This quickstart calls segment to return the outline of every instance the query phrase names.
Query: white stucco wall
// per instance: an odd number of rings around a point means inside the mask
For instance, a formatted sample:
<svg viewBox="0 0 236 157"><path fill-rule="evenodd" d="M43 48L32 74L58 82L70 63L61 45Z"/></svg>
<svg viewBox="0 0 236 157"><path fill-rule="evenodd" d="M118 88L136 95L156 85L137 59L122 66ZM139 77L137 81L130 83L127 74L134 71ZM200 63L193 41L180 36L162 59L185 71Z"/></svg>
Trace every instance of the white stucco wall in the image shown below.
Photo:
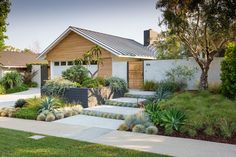
<svg viewBox="0 0 236 157"><path fill-rule="evenodd" d="M160 81L166 79L166 72L173 68L174 68L179 65L183 65L194 68L197 68L197 70L192 80L188 81L188 89L197 89L197 85L198 86L201 73L201 70L196 62L193 58L191 58L187 60L186 59L170 60L160 60L144 61L144 81L149 80ZM210 66L208 79L209 83L221 82L220 81L220 64L223 59L224 58L214 58L214 59Z"/></svg>
<svg viewBox="0 0 236 157"><path fill-rule="evenodd" d="M52 79L58 77L59 77L63 74L61 73L66 70L72 66L67 65L65 66L63 66L59 65L61 66L56 66L55 67L54 62L50 62L51 80ZM92 74L96 72L98 67L96 66L98 65L84 65L84 67L86 67Z"/></svg>
<svg viewBox="0 0 236 157"><path fill-rule="evenodd" d="M112 64L112 76L114 76L124 79L127 83L127 61L113 61Z"/></svg>
<svg viewBox="0 0 236 157"><path fill-rule="evenodd" d="M32 80L33 82L37 82L39 88L40 86L41 88L41 65L32 65L32 72L38 71L36 72L38 73L34 76Z"/></svg>

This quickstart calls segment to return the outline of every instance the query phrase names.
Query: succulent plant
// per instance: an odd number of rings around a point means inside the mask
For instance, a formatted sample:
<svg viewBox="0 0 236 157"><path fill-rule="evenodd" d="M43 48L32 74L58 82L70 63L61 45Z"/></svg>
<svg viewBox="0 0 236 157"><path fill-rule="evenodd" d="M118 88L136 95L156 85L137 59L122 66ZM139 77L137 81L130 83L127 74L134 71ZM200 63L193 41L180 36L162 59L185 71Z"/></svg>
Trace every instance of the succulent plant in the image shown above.
<svg viewBox="0 0 236 157"><path fill-rule="evenodd" d="M45 121L50 122L55 120L56 118L54 114L53 113L49 113L46 117Z"/></svg>
<svg viewBox="0 0 236 157"><path fill-rule="evenodd" d="M158 132L158 128L155 126L150 126L146 128L145 133L150 134L157 134Z"/></svg>
<svg viewBox="0 0 236 157"><path fill-rule="evenodd" d="M129 126L128 128L127 124L124 123L120 125L118 129L118 130L122 131L126 131L129 130Z"/></svg>
<svg viewBox="0 0 236 157"><path fill-rule="evenodd" d="M135 125L132 129L132 132L144 133L145 131L145 126L141 124L139 124Z"/></svg>
<svg viewBox="0 0 236 157"><path fill-rule="evenodd" d="M64 114L61 112L57 112L56 114L55 112L56 119L63 119L64 118Z"/></svg>
<svg viewBox="0 0 236 157"><path fill-rule="evenodd" d="M13 107L18 108L18 107L21 108L25 105L27 104L25 103L27 103L25 99L19 99L15 102L15 106Z"/></svg>
<svg viewBox="0 0 236 157"><path fill-rule="evenodd" d="M41 114L38 115L37 118L38 121L45 121L46 117L45 115L41 113Z"/></svg>
<svg viewBox="0 0 236 157"><path fill-rule="evenodd" d="M68 117L72 116L72 111L71 110L67 110L67 112L65 109L64 113L64 117Z"/></svg>

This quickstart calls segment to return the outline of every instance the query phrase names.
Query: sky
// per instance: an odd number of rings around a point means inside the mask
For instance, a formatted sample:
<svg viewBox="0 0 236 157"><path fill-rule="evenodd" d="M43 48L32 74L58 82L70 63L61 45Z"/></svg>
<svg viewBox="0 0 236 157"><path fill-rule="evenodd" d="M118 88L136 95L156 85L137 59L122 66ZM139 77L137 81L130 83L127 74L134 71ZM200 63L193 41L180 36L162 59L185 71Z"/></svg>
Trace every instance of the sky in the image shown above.
<svg viewBox="0 0 236 157"><path fill-rule="evenodd" d="M49 45L64 31L70 26L75 26L77 27L96 31L128 38L133 39L143 44L143 31L147 29L152 29L160 32L160 27L158 26L158 22L161 15L160 11L156 10L155 7L156 0L12 0L11 10L6 21L9 23L6 34L8 38L6 41L6 45L10 45L20 49L29 48L39 53L45 49Z"/></svg>

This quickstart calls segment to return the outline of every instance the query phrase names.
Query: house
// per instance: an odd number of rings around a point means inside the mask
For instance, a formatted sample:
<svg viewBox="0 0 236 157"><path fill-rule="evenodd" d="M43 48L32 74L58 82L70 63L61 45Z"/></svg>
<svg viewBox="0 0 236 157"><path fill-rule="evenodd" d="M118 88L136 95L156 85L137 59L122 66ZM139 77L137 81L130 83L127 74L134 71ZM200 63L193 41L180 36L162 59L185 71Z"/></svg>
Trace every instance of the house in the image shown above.
<svg viewBox="0 0 236 157"><path fill-rule="evenodd" d="M50 78L54 78L60 76L62 72L72 65L74 60L81 57L85 52L89 50L93 47L97 45L102 48L102 53L101 57L103 61L98 70L98 76L105 77L113 76L117 76L124 79L128 82L129 88L140 88L143 83L143 60L150 60L155 59L155 51L131 39L124 38L116 36L93 31L70 26L67 30L66 30L52 43L40 54L39 59L45 59L49 62L50 68ZM88 67L90 71L96 71L97 67L96 65L90 65Z"/></svg>
<svg viewBox="0 0 236 157"><path fill-rule="evenodd" d="M20 72L24 72L26 69L27 68L27 64L34 63L32 62L37 62L37 57L38 55L34 53L30 52L18 52L6 51L2 51L4 52L0 52L0 78L2 78L3 77L5 73L15 70Z"/></svg>

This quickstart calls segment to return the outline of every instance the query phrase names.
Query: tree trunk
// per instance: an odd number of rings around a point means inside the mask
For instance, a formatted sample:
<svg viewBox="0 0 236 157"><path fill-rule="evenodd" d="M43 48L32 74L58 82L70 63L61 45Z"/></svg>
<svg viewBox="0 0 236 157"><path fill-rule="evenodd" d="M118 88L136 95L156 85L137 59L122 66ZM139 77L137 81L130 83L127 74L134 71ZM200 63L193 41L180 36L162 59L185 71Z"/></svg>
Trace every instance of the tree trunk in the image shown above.
<svg viewBox="0 0 236 157"><path fill-rule="evenodd" d="M208 89L208 74L210 62L209 64L208 61L202 70L201 76L200 79L200 90L204 90Z"/></svg>

